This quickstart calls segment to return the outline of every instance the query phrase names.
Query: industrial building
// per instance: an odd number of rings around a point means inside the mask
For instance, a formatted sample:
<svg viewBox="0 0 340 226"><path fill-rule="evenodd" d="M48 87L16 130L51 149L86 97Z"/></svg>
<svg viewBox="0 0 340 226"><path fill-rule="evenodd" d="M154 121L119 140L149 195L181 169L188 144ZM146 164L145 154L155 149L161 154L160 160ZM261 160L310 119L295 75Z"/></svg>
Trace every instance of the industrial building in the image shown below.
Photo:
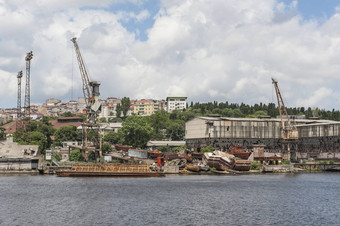
<svg viewBox="0 0 340 226"><path fill-rule="evenodd" d="M18 143L14 142L12 138L7 138L7 140L0 140L0 173L21 172L36 172L42 168L42 163L43 157L40 153L38 145L19 145Z"/></svg>
<svg viewBox="0 0 340 226"><path fill-rule="evenodd" d="M293 121L298 131L298 139L288 141L282 139L281 124L281 119L261 118L237 118L215 117L198 117L191 120L186 123L186 134L185 136L187 148L198 149L209 145L222 150L227 150L232 146L237 145L251 151L256 146L260 145L264 147L265 151L277 154L285 152L285 146L289 141L291 146L292 156L295 160L304 159L340 159L340 122L327 120L309 119L297 119Z"/></svg>

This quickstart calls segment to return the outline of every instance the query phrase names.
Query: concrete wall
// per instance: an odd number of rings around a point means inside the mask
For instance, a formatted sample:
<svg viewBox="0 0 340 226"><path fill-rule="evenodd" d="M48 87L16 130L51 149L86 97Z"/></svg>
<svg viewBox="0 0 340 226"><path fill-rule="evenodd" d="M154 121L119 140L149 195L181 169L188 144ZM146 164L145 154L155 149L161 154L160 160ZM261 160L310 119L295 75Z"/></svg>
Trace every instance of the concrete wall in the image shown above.
<svg viewBox="0 0 340 226"><path fill-rule="evenodd" d="M299 137L325 137L340 136L340 122L334 122L332 123L323 123L317 124L303 125L299 125L297 126L299 133Z"/></svg>
<svg viewBox="0 0 340 226"><path fill-rule="evenodd" d="M220 118L198 117L186 123L186 139L209 138L248 138L252 139L263 138L281 138L280 122L279 120L265 119L244 119L224 118Z"/></svg>
<svg viewBox="0 0 340 226"><path fill-rule="evenodd" d="M28 171L32 170L32 166L31 159L2 159L0 162L0 171Z"/></svg>

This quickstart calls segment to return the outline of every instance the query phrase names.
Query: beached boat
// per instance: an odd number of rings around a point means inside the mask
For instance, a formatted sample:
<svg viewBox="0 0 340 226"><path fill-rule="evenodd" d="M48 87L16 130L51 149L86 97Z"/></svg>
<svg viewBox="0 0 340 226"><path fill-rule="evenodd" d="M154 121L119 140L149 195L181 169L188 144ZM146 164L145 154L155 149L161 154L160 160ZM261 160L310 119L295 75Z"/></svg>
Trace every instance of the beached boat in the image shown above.
<svg viewBox="0 0 340 226"><path fill-rule="evenodd" d="M150 168L150 165L144 164L74 164L71 169L63 170L57 170L56 173L58 176L65 177L70 177L93 176L110 176L117 177L121 176L125 177L129 176L136 177L155 177L164 176L164 173L159 171L155 171Z"/></svg>
<svg viewBox="0 0 340 226"><path fill-rule="evenodd" d="M196 165L193 165L189 164L187 165L186 166L186 167L189 171L198 172L200 171L200 166Z"/></svg>
<svg viewBox="0 0 340 226"><path fill-rule="evenodd" d="M241 146L237 145L233 146L231 146L227 152L230 154L231 154L238 158L244 159L248 159L251 153L244 150L243 150Z"/></svg>
<svg viewBox="0 0 340 226"><path fill-rule="evenodd" d="M249 160L239 159L234 159L233 165L233 169L239 171L249 171L251 167L251 162Z"/></svg>

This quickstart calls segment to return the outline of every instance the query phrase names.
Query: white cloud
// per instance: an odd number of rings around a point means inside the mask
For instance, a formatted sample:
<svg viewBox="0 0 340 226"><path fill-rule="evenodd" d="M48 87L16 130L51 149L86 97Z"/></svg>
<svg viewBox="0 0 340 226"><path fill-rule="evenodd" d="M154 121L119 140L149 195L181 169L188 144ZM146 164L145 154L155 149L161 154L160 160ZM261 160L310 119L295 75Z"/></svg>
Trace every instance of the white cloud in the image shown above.
<svg viewBox="0 0 340 226"><path fill-rule="evenodd" d="M41 0L34 3L14 0L0 1L0 19L7 22L0 24L0 79L11 84L0 87L12 102L12 106L16 106L16 72L25 68L24 57L27 51L33 50L34 56L32 62L32 102L41 102L50 97L67 98L73 86L75 95L81 96L81 82L72 44L69 40L74 36L79 37L78 42L92 78L101 81L101 93L103 98L110 96L138 98L155 98L164 99L168 95L188 95L190 101L225 101L253 103L274 101L271 77L278 79L281 91L288 106L319 106L327 108L337 108L340 90L335 84L340 83L340 42L338 25L340 21L339 10L322 24L312 21L303 20L297 9L296 1L289 5L272 0L257 1L249 0L167 0L161 1L161 9L155 18L155 24L147 31L148 39L144 43L136 39L135 34L129 32L119 23L122 19L142 22L151 16L147 9L136 12L121 11L115 14L105 9L119 0L95 2L91 1L69 1L65 4L55 0L51 1ZM0 102L0 106L7 102L2 98ZM74 63L72 77L72 54Z"/></svg>

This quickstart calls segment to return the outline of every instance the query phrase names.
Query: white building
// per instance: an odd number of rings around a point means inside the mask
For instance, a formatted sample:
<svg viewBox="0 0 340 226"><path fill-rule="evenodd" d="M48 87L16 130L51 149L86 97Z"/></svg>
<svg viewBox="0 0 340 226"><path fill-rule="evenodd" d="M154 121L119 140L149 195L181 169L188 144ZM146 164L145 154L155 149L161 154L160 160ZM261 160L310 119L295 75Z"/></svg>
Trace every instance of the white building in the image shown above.
<svg viewBox="0 0 340 226"><path fill-rule="evenodd" d="M181 96L169 96L171 97L167 97L166 102L167 100L167 110L168 112L172 112L174 110L179 110L186 109L186 101L187 97Z"/></svg>

